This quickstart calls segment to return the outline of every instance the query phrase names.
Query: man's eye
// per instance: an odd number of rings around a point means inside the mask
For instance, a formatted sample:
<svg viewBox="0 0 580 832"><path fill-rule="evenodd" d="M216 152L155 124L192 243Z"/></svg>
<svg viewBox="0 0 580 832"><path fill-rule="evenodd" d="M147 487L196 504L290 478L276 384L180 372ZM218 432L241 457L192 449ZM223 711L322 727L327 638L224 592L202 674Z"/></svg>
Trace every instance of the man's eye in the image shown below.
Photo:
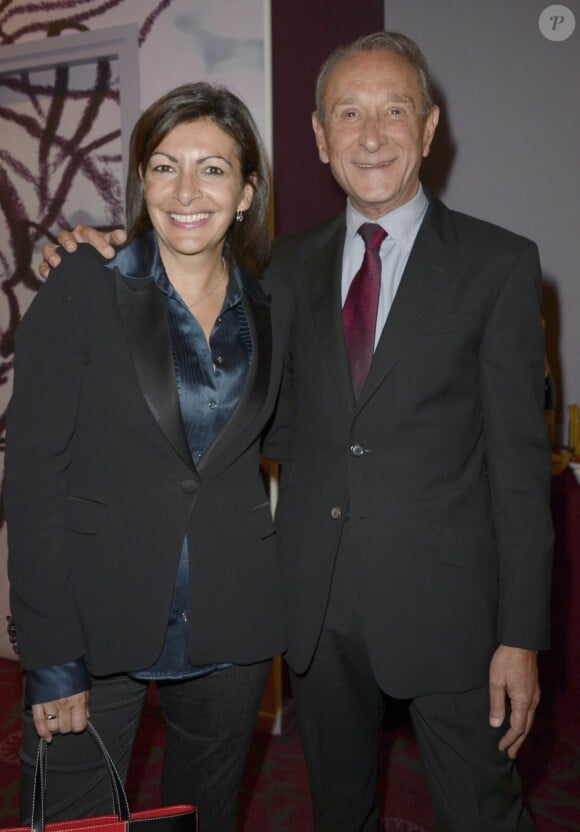
<svg viewBox="0 0 580 832"><path fill-rule="evenodd" d="M345 121L357 119L358 115L358 111L351 109L346 110L338 111L337 115L334 117L340 120L345 120Z"/></svg>

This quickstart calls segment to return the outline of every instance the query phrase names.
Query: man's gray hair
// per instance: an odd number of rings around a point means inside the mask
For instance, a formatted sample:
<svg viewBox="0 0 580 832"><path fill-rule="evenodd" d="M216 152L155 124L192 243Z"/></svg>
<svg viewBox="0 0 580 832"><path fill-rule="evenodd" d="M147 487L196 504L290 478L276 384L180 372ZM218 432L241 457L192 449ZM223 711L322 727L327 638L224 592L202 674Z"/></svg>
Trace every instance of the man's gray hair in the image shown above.
<svg viewBox="0 0 580 832"><path fill-rule="evenodd" d="M433 105L433 91L431 78L427 60L415 42L408 37L400 33L387 31L382 31L360 37L351 43L337 48L328 57L322 65L316 82L316 102L317 116L321 125L324 121L325 116L324 103L324 96L329 75L340 62L354 54L366 52L385 52L399 56L409 64L416 72L421 91L423 116L427 116Z"/></svg>

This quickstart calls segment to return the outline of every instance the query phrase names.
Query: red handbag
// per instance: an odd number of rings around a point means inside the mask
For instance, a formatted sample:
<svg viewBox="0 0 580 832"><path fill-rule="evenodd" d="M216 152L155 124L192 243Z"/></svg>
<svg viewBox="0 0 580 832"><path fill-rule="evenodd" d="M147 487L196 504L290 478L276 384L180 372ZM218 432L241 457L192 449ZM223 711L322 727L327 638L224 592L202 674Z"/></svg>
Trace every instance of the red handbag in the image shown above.
<svg viewBox="0 0 580 832"><path fill-rule="evenodd" d="M113 803L113 814L72 820L45 823L45 801L47 754L47 744L42 738L39 743L36 761L35 778L32 802L31 826L9 828L0 830L0 832L91 832L146 832L186 832L198 832L198 816L196 807L188 804L179 804L135 812L130 811L124 787L116 768L104 743L93 725L89 721L88 730L100 749L107 767L111 784Z"/></svg>

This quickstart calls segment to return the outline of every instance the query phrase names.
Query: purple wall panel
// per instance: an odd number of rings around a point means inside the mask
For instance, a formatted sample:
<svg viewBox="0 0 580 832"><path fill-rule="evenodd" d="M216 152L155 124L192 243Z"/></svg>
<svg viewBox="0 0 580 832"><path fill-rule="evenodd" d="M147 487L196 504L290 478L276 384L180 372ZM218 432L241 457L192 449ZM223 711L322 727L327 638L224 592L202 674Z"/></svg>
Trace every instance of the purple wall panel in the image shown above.
<svg viewBox="0 0 580 832"><path fill-rule="evenodd" d="M383 29L384 13L383 0L335 0L332 4L306 0L272 0L273 118L275 228L278 236L298 231L338 212L344 204L344 198L332 179L327 166L320 164L311 127L311 114L314 108L314 87L319 66L332 49L361 35Z"/></svg>

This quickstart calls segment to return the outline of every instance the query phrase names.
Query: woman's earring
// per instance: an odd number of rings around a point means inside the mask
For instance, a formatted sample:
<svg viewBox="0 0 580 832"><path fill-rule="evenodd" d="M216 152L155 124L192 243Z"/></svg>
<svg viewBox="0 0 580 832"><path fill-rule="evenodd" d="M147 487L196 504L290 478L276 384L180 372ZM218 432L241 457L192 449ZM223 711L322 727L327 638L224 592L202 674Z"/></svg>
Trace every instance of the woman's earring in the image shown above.
<svg viewBox="0 0 580 832"><path fill-rule="evenodd" d="M243 222L244 218L244 214L241 210L237 210L236 215L236 221L240 223Z"/></svg>

